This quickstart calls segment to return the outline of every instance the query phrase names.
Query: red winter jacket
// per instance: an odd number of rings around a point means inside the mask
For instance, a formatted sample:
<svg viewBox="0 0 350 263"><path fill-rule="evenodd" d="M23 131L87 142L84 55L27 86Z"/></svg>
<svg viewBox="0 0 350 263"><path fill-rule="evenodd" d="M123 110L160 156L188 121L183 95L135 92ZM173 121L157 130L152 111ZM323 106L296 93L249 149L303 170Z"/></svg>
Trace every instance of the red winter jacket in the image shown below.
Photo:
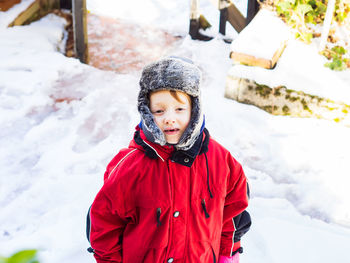
<svg viewBox="0 0 350 263"><path fill-rule="evenodd" d="M97 195L90 209L90 242L97 262L120 262L129 263L148 262L152 263L165 262L178 262L203 263L216 262L219 255L230 256L232 252L240 247L239 239L234 244L235 224L234 218L242 212L248 205L247 189L247 181L241 166L224 147L211 138L206 130L189 151L174 151L173 147L159 145L148 141L141 130L137 128L135 135L128 148L120 151L112 160L107 167L104 180L104 185Z"/></svg>

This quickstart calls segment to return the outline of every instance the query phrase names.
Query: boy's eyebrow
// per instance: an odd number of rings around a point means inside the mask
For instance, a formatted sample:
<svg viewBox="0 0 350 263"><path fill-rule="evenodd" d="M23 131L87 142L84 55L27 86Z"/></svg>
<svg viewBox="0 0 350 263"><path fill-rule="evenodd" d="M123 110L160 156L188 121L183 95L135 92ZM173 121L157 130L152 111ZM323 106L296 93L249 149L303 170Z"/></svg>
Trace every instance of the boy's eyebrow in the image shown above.
<svg viewBox="0 0 350 263"><path fill-rule="evenodd" d="M156 106L165 106L169 104L161 101L158 102L154 102L153 105ZM176 100L175 105L180 105L178 104L186 106L186 103L182 103L182 102L177 101Z"/></svg>
<svg viewBox="0 0 350 263"><path fill-rule="evenodd" d="M153 105L159 106L163 106L165 104L162 102L157 102L152 104L155 104Z"/></svg>
<svg viewBox="0 0 350 263"><path fill-rule="evenodd" d="M163 107L168 105L168 104L161 102L157 102L159 103L154 103L153 107L154 106L162 106ZM178 103L174 104L174 106L178 106L181 105L182 107L186 107L188 106L184 103L176 102Z"/></svg>

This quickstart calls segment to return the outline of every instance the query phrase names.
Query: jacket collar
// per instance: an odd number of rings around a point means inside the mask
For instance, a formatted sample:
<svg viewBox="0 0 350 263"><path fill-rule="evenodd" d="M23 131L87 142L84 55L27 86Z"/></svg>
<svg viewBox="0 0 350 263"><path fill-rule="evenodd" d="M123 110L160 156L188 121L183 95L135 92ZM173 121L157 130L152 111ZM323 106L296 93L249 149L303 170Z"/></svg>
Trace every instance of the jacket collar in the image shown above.
<svg viewBox="0 0 350 263"><path fill-rule="evenodd" d="M189 167L191 167L197 155L207 152L208 148L209 138L210 137L209 133L206 128L203 131L195 142L192 147L187 150L176 150L174 146L162 146L159 144L148 141L142 129L138 125L134 134L134 140L130 144L131 147L135 147L140 148L145 152L145 155L153 159L160 158L163 162L169 159L174 162Z"/></svg>

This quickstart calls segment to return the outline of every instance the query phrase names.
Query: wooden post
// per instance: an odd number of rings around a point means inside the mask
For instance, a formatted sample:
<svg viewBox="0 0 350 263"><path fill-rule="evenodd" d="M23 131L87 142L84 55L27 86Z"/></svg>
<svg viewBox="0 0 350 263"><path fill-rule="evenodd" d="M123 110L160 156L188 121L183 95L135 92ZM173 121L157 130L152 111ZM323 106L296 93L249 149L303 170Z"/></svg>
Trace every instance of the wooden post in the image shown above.
<svg viewBox="0 0 350 263"><path fill-rule="evenodd" d="M61 9L65 9L72 10L72 0L60 0L60 7Z"/></svg>
<svg viewBox="0 0 350 263"><path fill-rule="evenodd" d="M230 1L222 0L211 0L211 1L214 5L220 12L220 17L219 32L224 35L225 35L226 27L226 21L228 21L234 28L238 33L242 31L244 28L246 24L246 20L245 18L234 4L229 0Z"/></svg>
<svg viewBox="0 0 350 263"><path fill-rule="evenodd" d="M72 0L73 22L74 39L75 45L75 52L81 62L86 64L89 62L88 51L88 44L87 29L86 4L86 0Z"/></svg>
<svg viewBox="0 0 350 263"><path fill-rule="evenodd" d="M259 2L263 2L263 0L260 1L256 0L248 0L247 16L246 19L246 25L248 25L255 16L259 10L260 8L260 6Z"/></svg>
<svg viewBox="0 0 350 263"><path fill-rule="evenodd" d="M228 12L227 8L224 8L220 10L220 14L219 29L219 33L221 33L223 35L227 34L226 33L226 23L228 15Z"/></svg>
<svg viewBox="0 0 350 263"><path fill-rule="evenodd" d="M227 19L229 23L233 26L235 30L239 33L243 30L246 25L246 20L245 18L234 4L230 4L227 8L228 10L228 14Z"/></svg>

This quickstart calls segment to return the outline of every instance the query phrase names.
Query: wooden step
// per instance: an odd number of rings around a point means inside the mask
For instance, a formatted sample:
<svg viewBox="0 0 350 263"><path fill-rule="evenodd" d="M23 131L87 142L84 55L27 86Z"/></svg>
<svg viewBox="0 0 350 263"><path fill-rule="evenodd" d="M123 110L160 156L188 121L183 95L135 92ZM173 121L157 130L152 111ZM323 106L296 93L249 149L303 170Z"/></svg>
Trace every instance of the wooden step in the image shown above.
<svg viewBox="0 0 350 263"><path fill-rule="evenodd" d="M280 43L280 45L271 58L271 59L262 58L256 57L252 55L236 52L232 51L230 54L230 58L236 63L244 64L244 65L261 67L267 69L273 69L276 64L279 58L283 52L287 44L287 41L285 41Z"/></svg>
<svg viewBox="0 0 350 263"><path fill-rule="evenodd" d="M52 10L58 8L59 8L60 1L58 0L35 0L29 7L17 16L13 22L9 24L9 27L23 25L28 24L34 21L39 19L47 14Z"/></svg>
<svg viewBox="0 0 350 263"><path fill-rule="evenodd" d="M279 58L283 52L287 44L290 37L290 31L287 25L272 12L267 10L261 9L251 22L244 29L232 43L231 48L230 57L235 64L242 64L250 66L256 66L268 69L274 68Z"/></svg>
<svg viewBox="0 0 350 263"><path fill-rule="evenodd" d="M21 0L0 0L0 11L4 11L3 12L8 10L15 5L21 2Z"/></svg>

